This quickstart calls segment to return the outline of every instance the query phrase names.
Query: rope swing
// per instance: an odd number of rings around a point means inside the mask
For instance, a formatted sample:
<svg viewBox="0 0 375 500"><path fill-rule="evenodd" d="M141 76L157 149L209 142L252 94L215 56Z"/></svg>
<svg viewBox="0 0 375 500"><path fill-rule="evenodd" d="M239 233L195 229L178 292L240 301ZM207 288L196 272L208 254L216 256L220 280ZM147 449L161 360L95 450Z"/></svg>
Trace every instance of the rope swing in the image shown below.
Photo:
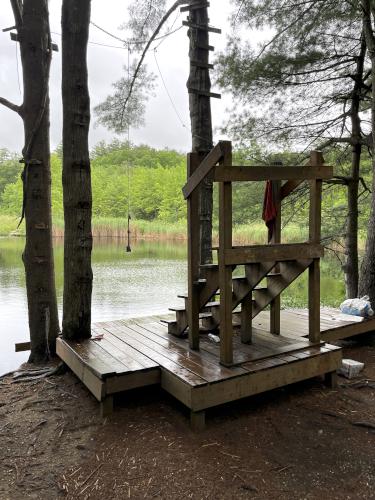
<svg viewBox="0 0 375 500"><path fill-rule="evenodd" d="M130 234L131 236L130 223L131 218L130 211L130 163L129 159L130 145L130 122L128 119L127 132L128 151L127 170L128 189L127 206L127 241L126 252L129 253L132 251L130 243ZM127 47L128 65L128 81L130 85L130 45L128 42Z"/></svg>

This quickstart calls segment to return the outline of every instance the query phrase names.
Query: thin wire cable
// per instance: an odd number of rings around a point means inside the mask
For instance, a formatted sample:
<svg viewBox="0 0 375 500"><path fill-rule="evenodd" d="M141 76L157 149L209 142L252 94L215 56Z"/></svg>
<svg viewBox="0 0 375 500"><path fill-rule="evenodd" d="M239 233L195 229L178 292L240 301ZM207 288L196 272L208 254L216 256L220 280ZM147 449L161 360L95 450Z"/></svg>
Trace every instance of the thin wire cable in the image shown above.
<svg viewBox="0 0 375 500"><path fill-rule="evenodd" d="M170 33L173 29L177 21L181 15L182 14L178 11L177 10L177 14L169 30ZM164 37L156 47L157 50L163 42L166 40L166 37ZM182 27L183 26L179 27L182 28Z"/></svg>
<svg viewBox="0 0 375 500"><path fill-rule="evenodd" d="M93 41L88 41L89 44L91 44L106 47L110 48L114 48L123 50L127 50L127 46L117 46L106 44L101 43ZM62 37L61 33L51 31L52 34Z"/></svg>
<svg viewBox="0 0 375 500"><path fill-rule="evenodd" d="M177 117L181 124L183 128L188 129L177 109L177 108L174 102L168 89L162 73L156 56L157 49L155 48L153 52L154 52L154 56L156 65L163 85L171 104Z"/></svg>
<svg viewBox="0 0 375 500"><path fill-rule="evenodd" d="M129 44L134 45L140 45L148 42L148 39L142 40L135 40L133 41L129 40L125 40L115 35L101 27L95 23L91 21L89 22L95 27L109 36L127 45ZM154 41L162 40L163 39L175 33L184 27L182 25L174 30L169 31L163 35L159 35L161 36L155 38Z"/></svg>
<svg viewBox="0 0 375 500"><path fill-rule="evenodd" d="M129 42L117 36L112 33L111 33L98 25L92 21L90 21L90 25L91 24L98 29L106 34L112 38L122 42L128 44Z"/></svg>

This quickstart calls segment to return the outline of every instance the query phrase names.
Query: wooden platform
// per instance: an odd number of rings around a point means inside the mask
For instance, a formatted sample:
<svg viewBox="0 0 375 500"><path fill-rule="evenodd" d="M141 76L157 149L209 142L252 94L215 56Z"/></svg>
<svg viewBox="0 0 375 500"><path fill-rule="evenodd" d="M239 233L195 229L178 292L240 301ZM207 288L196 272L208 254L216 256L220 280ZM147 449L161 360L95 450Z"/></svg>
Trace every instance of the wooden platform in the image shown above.
<svg viewBox="0 0 375 500"><path fill-rule="evenodd" d="M57 339L57 353L102 404L103 415L112 412L113 394L147 385L158 384L192 410L192 423L199 427L204 419L204 409L320 375L334 373L341 362L341 349L323 342L313 346L305 337L308 331L307 314L304 310L282 310L281 323L282 335L273 335L268 332L269 313L263 312L254 320L253 345L242 344L238 335L234 336L234 352L235 366L229 368L219 365L219 346L208 339L207 335L202 335L200 352L190 350L186 339L175 338L167 333L167 327L159 321L171 316L153 316L126 320L98 323L93 326L93 338L79 344L66 341L61 338ZM338 310L323 308L321 318L322 338L327 341L375 329L375 320L368 320L361 323L352 323L339 319Z"/></svg>
<svg viewBox="0 0 375 500"><path fill-rule="evenodd" d="M320 323L321 339L325 342L330 342L370 332L375 332L375 318L368 318L361 321L354 321L354 317L341 314L339 310L334 308L324 307L320 309ZM304 309L295 309L291 310L281 310L281 327L287 335L293 335L308 337L308 310ZM254 319L254 326L265 331L269 331L269 315L265 310Z"/></svg>

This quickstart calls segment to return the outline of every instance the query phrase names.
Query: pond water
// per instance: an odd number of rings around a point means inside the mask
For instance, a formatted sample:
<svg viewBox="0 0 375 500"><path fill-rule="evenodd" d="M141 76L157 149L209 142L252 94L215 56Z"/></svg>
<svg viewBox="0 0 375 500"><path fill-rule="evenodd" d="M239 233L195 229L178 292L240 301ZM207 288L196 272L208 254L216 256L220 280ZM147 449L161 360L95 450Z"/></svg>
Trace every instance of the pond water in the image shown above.
<svg viewBox="0 0 375 500"><path fill-rule="evenodd" d="M100 321L168 312L168 307L178 304L177 294L186 291L186 244L182 242L137 241L131 253L125 253L125 241L113 239L94 240L93 261L94 285L93 291L92 310L93 321ZM28 341L27 308L24 271L21 256L24 245L24 238L0 238L0 374L16 368L27 359L28 353L14 353L14 343ZM323 304L336 306L344 299L344 284L339 262L334 258L326 257L322 262L321 300ZM282 307L305 307L307 299L307 273L303 273L282 296ZM55 261L57 294L61 321L63 274L63 240L55 240Z"/></svg>

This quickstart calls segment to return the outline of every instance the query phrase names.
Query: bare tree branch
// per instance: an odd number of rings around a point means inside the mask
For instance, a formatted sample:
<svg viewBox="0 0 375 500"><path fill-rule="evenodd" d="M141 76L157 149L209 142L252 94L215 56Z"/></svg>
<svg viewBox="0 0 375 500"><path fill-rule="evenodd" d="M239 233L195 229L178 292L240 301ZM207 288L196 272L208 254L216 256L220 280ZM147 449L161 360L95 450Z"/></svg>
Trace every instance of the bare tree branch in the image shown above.
<svg viewBox="0 0 375 500"><path fill-rule="evenodd" d="M21 115L21 113L22 107L17 105L2 97L0 97L0 104L15 112L20 115Z"/></svg>
<svg viewBox="0 0 375 500"><path fill-rule="evenodd" d="M147 52L152 43L155 39L159 33L161 29L164 24L175 10L181 5L190 3L190 0L177 0L170 8L165 14L159 23L157 27L147 43L143 51L133 76L129 89L128 95L125 100L123 105L121 123L122 123L125 110L127 104L131 96L134 86L136 80L139 72L142 65Z"/></svg>

